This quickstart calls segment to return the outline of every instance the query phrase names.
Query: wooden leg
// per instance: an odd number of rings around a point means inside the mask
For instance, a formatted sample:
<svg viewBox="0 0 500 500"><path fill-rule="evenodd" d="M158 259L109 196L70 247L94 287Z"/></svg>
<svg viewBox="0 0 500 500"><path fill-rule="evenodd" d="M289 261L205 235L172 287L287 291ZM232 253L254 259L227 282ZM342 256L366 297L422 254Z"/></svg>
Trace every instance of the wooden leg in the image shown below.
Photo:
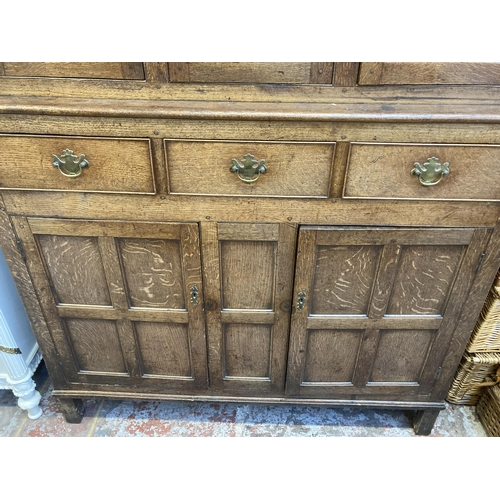
<svg viewBox="0 0 500 500"><path fill-rule="evenodd" d="M421 410L417 411L414 417L413 423L415 434L420 435L429 435L431 432L440 411L439 409L429 409L427 410Z"/></svg>
<svg viewBox="0 0 500 500"><path fill-rule="evenodd" d="M85 408L82 400L80 399L59 398L60 407L68 423L81 423L82 419L85 412Z"/></svg>

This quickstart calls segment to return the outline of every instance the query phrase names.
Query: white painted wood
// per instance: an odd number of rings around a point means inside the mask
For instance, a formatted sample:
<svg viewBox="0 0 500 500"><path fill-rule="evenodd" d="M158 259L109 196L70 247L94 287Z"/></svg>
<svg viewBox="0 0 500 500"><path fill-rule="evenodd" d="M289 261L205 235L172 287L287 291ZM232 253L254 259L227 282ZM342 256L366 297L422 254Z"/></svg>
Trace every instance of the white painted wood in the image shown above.
<svg viewBox="0 0 500 500"><path fill-rule="evenodd" d="M18 399L18 404L21 409L27 410L29 419L37 419L43 414L39 404L41 396L36 389L32 376L42 357L20 298L9 271L3 255L0 250L0 389L10 389ZM19 349L19 353L4 352L1 348Z"/></svg>

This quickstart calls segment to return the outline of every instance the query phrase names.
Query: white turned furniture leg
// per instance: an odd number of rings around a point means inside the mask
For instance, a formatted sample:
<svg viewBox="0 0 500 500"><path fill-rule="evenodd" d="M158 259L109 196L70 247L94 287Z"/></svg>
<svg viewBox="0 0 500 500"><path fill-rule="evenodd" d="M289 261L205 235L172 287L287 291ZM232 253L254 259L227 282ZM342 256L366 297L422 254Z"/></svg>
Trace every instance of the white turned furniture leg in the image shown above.
<svg viewBox="0 0 500 500"><path fill-rule="evenodd" d="M39 403L41 399L41 395L36 389L35 383L31 377L31 372L28 371L25 378L21 380L10 380L7 377L7 382L9 383L14 394L18 398L18 406L23 410L27 410L29 419L37 419L41 417L42 413Z"/></svg>

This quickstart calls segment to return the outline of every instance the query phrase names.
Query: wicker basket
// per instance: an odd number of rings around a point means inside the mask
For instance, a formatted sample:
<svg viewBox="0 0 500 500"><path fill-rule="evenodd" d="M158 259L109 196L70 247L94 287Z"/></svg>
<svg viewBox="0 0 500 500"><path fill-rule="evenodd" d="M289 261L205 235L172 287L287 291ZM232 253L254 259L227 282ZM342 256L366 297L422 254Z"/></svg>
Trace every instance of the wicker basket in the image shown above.
<svg viewBox="0 0 500 500"><path fill-rule="evenodd" d="M500 269L499 272L497 274L492 287L496 292L499 296L500 294Z"/></svg>
<svg viewBox="0 0 500 500"><path fill-rule="evenodd" d="M481 383L489 376L494 376L497 369L500 364L500 352L484 353L470 353L466 352L463 356L446 399L449 403L469 405L476 405L484 391L485 388L477 385Z"/></svg>
<svg viewBox="0 0 500 500"><path fill-rule="evenodd" d="M500 385L496 385L486 389L481 397L477 406L477 414L488 435L492 437L500 437Z"/></svg>
<svg viewBox="0 0 500 500"><path fill-rule="evenodd" d="M474 329L470 340L466 348L466 352L500 352L500 282L498 274L493 287L490 291L484 305L479 318Z"/></svg>

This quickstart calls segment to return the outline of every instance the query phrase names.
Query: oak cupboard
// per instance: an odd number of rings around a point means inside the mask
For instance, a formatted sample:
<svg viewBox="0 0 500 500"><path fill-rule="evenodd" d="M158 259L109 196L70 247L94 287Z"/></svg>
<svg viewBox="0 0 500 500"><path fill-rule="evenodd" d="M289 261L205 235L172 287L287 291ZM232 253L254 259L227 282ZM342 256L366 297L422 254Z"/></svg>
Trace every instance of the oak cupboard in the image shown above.
<svg viewBox="0 0 500 500"><path fill-rule="evenodd" d="M39 343L67 421L81 421L84 399L89 397L241 402L414 409L416 433L429 434L500 262L498 156L500 112L495 63L74 63L3 63L0 80L0 242Z"/></svg>

